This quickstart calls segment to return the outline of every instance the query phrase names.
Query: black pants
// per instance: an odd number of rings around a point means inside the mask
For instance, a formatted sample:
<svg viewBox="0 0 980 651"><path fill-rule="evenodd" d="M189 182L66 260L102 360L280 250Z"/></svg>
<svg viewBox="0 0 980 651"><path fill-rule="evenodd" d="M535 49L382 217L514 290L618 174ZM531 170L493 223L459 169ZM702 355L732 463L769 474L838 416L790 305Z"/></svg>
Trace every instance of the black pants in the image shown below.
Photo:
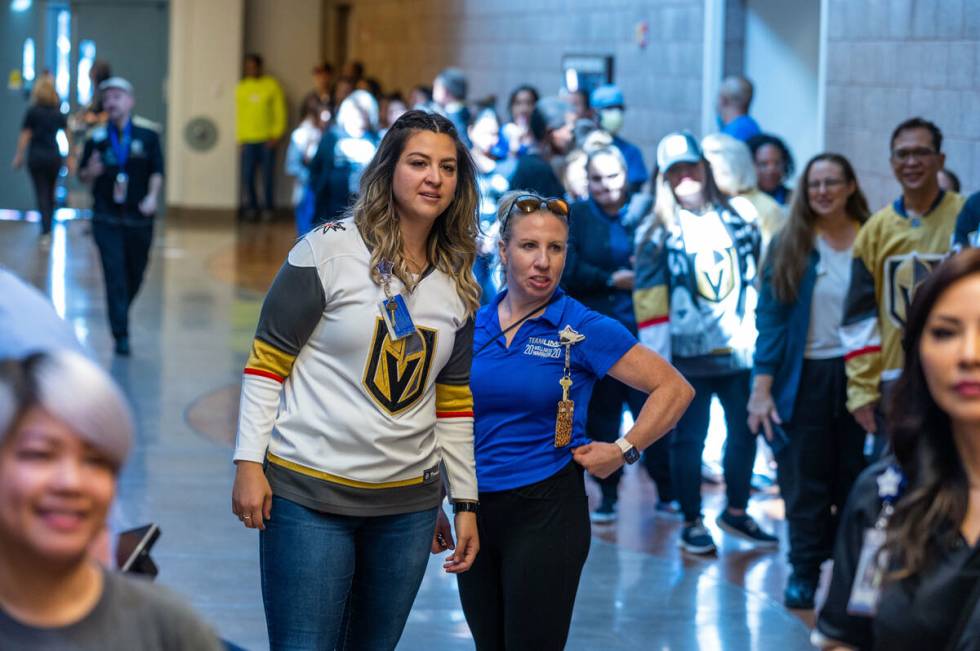
<svg viewBox="0 0 980 651"><path fill-rule="evenodd" d="M48 156L35 155L29 157L28 168L34 188L38 208L41 218L42 234L49 234L52 228L53 216L55 204L55 192L58 175L62 166L62 158L56 155Z"/></svg>
<svg viewBox="0 0 980 651"><path fill-rule="evenodd" d="M540 482L511 490L480 494L478 525L481 549L471 569L457 576L463 610L478 651L559 651L565 646L582 569L589 552L591 530L582 469L573 462L553 476Z"/></svg>
<svg viewBox="0 0 980 651"><path fill-rule="evenodd" d="M756 442L747 425L747 403L749 395L750 371L741 371L730 375L710 377L687 377L696 392L694 399L678 423L672 436L670 461L674 487L686 521L691 522L701 517L701 461L709 424L712 395L717 395L724 409L727 432L723 463L728 507L743 510L748 503L752 470L756 453Z"/></svg>
<svg viewBox="0 0 980 651"><path fill-rule="evenodd" d="M586 431L593 440L604 442L613 442L619 438L624 404L629 408L634 420L638 417L647 396L610 376L606 376L595 384L588 408ZM642 461L650 477L656 484L659 500L663 502L675 500L671 480L669 443L670 433L660 439L644 451ZM622 468L605 478L594 477L601 487L603 498L615 502L618 497L618 486L623 473Z"/></svg>
<svg viewBox="0 0 980 651"><path fill-rule="evenodd" d="M864 467L863 449L865 433L846 409L846 375L843 357L824 360L805 360L791 422L784 425L790 442L777 457L779 486L785 501L790 543L789 560L795 573L814 580L818 578L820 564L832 555L838 519L853 484Z"/></svg>
<svg viewBox="0 0 980 651"><path fill-rule="evenodd" d="M108 314L113 337L117 339L128 336L128 317L129 309L139 290L148 261L153 232L153 223L146 217L147 224L138 226L119 225L93 220L93 235L100 254L105 284Z"/></svg>

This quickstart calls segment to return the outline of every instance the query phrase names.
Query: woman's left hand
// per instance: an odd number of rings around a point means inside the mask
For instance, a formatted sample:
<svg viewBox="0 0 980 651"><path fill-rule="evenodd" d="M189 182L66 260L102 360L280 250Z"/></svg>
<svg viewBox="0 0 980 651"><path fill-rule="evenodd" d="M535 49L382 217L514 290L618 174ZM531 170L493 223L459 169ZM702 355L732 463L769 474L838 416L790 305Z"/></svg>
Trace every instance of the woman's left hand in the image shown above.
<svg viewBox="0 0 980 651"><path fill-rule="evenodd" d="M614 443L592 442L573 449L573 460L594 476L600 478L606 478L623 466L625 461L622 450Z"/></svg>
<svg viewBox="0 0 980 651"><path fill-rule="evenodd" d="M470 569L479 551L479 539L476 514L472 512L465 511L455 514L455 526L457 538L457 543L453 554L449 556L443 567L447 573L459 574Z"/></svg>

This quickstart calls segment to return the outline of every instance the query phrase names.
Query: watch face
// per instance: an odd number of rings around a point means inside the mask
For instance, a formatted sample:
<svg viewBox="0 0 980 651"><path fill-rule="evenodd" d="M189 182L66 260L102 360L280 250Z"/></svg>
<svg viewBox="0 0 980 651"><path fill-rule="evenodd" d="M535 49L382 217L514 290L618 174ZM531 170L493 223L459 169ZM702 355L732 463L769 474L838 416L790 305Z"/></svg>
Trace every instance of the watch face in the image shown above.
<svg viewBox="0 0 980 651"><path fill-rule="evenodd" d="M625 460L627 464L632 464L639 460L640 456L639 451L635 447L631 447L624 455Z"/></svg>

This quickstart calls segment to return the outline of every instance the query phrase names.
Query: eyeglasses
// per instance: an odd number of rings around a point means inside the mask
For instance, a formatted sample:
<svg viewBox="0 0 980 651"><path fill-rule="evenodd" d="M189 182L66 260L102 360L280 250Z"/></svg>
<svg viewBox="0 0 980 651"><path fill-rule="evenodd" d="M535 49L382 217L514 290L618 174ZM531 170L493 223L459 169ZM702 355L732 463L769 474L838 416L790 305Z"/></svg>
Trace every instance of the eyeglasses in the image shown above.
<svg viewBox="0 0 980 651"><path fill-rule="evenodd" d="M554 197L552 198L544 198L533 195L520 195L513 202L509 215L514 213L516 209L525 214L530 214L542 210L546 210L560 217L567 218L569 213L568 203L563 199Z"/></svg>
<svg viewBox="0 0 980 651"><path fill-rule="evenodd" d="M897 162L902 163L907 161L913 157L917 160L921 160L937 154L938 152L932 149L924 147L918 147L914 148L900 149L892 151L892 159Z"/></svg>
<svg viewBox="0 0 980 651"><path fill-rule="evenodd" d="M844 179L834 178L822 179L819 181L814 181L808 182L806 186L808 190L815 191L824 189L828 190L832 190L843 186L846 182Z"/></svg>

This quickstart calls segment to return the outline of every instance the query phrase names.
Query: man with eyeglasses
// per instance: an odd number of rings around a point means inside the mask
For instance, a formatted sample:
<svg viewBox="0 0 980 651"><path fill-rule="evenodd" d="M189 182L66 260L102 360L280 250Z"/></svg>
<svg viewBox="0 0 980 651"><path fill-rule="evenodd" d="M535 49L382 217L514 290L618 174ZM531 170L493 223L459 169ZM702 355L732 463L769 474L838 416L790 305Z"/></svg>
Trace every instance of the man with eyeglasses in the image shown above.
<svg viewBox="0 0 980 651"><path fill-rule="evenodd" d="M862 228L855 242L852 274L846 300L841 335L846 351L848 408L862 427L870 434L877 434L870 456L876 457L884 445L882 401L901 372L903 357L901 342L907 312L915 290L949 251L955 222L965 200L958 194L944 191L938 186L937 173L945 165L945 155L941 152L942 132L933 122L917 117L902 122L892 133L890 160L894 176L902 188L902 195L893 202L877 211Z"/></svg>

